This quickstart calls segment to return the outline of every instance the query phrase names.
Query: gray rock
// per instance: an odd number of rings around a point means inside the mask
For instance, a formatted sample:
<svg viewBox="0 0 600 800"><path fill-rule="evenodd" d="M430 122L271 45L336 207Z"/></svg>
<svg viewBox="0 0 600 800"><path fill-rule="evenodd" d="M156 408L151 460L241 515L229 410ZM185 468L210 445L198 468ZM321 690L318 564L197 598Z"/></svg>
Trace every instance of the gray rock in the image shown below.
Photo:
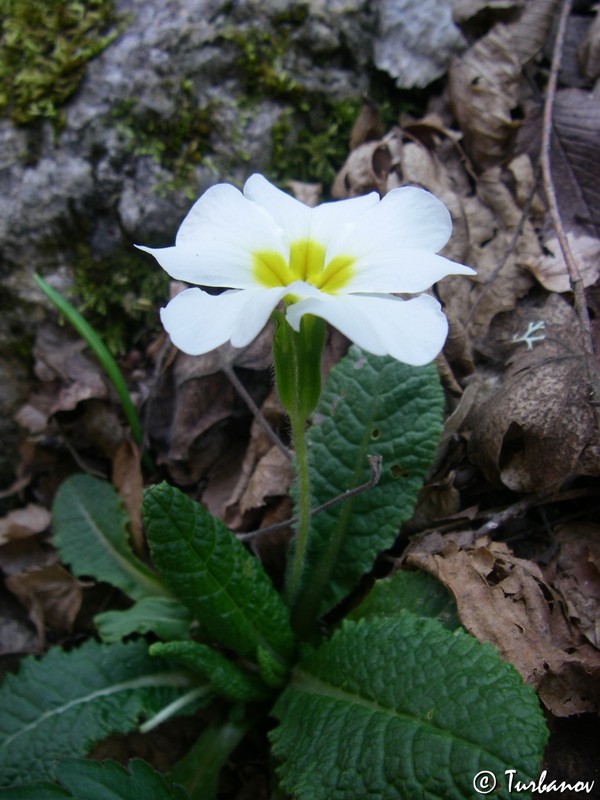
<svg viewBox="0 0 600 800"><path fill-rule="evenodd" d="M452 20L452 0L379 0L379 32L375 42L375 63L378 68L389 73L400 88L423 88L442 76L447 70L451 56L466 46L466 41Z"/></svg>
<svg viewBox="0 0 600 800"><path fill-rule="evenodd" d="M359 97L368 87L365 66L371 62L376 15L368 0L315 0L311 3L249 0L117 0L117 7L126 22L120 35L88 65L78 90L63 108L64 121L56 127L50 120L18 128L6 119L0 120L0 275L3 283L4 313L0 317L0 357L33 335L46 306L31 278L35 270L63 291L77 270L108 286L116 274L120 280L157 269L146 257L132 248L135 241L157 246L169 244L193 200L212 184L224 179L240 184L253 171L267 171L271 160L273 127L299 95L309 102L320 92L331 100ZM8 420L23 388L22 374L0 405Z"/></svg>

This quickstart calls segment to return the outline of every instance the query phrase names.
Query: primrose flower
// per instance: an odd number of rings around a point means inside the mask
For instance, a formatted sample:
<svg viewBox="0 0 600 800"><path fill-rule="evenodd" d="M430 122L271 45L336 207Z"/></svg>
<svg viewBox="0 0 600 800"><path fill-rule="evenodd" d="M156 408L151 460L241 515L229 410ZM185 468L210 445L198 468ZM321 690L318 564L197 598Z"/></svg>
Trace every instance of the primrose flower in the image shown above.
<svg viewBox="0 0 600 800"><path fill-rule="evenodd" d="M475 274L471 269L436 254L449 240L452 228L450 215L444 204L427 191L414 187L395 188L382 198L376 193L310 208L269 183L263 176L256 174L249 178L242 192L227 183L210 187L196 202L180 226L175 246L158 249L139 247L154 256L171 277L195 285L229 289L217 295L193 287L180 292L161 311L161 319L175 346L189 354L199 356L229 341L235 347L245 347L259 334L277 305L283 300L287 322L298 332L303 315L322 317L363 349L376 355L389 355L412 366L428 363L439 353L447 335L448 323L436 299L422 293L437 281L450 274ZM397 297L395 293L418 295L409 299Z"/></svg>

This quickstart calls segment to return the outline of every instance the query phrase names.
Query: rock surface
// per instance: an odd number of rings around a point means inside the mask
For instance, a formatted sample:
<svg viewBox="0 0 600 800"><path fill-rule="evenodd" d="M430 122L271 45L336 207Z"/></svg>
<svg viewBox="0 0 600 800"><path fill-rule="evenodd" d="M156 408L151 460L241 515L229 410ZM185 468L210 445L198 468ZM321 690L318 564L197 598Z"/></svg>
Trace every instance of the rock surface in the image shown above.
<svg viewBox="0 0 600 800"><path fill-rule="evenodd" d="M331 102L360 97L369 87L365 69L371 61L376 12L366 0L316 0L310 3L202 0L116 0L122 30L100 55L89 62L79 88L62 109L62 123L46 120L21 127L0 118L0 278L3 284L4 312L0 317L2 440L15 435L11 415L23 395L23 354L44 316L46 307L31 277L35 270L61 291L75 282L76 294L85 300L85 279L107 295L107 317L112 313L110 289L133 308L148 287L145 273L154 271L153 263L132 248L134 242L168 245L193 199L219 179L241 183L252 171L268 171L272 161L273 128L321 95ZM6 474L6 463L0 466L0 477Z"/></svg>
<svg viewBox="0 0 600 800"><path fill-rule="evenodd" d="M400 88L423 88L446 73L451 56L466 46L466 41L452 19L452 0L381 0L379 11L379 32L375 42L375 63L378 68L389 73Z"/></svg>

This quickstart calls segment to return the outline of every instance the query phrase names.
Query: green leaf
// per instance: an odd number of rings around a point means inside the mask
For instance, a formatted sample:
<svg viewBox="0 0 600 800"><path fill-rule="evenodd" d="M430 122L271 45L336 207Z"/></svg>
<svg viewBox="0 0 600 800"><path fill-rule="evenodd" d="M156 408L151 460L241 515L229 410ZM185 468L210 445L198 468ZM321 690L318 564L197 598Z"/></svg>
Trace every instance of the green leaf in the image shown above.
<svg viewBox="0 0 600 800"><path fill-rule="evenodd" d="M175 766L169 774L170 779L184 786L189 795L189 800L216 800L220 773L235 749L255 722L244 713L244 707L238 705L231 708L226 719L213 722L205 728L189 751Z"/></svg>
<svg viewBox="0 0 600 800"><path fill-rule="evenodd" d="M448 630L455 630L461 626L454 602L443 585L426 572L400 569L389 578L378 580L364 600L348 615L348 619L356 620L375 617L395 617L403 610L411 611L418 616L438 619Z"/></svg>
<svg viewBox="0 0 600 800"><path fill-rule="evenodd" d="M163 483L149 488L144 495L143 516L153 560L159 572L179 598L197 618L203 630L212 638L244 657L257 662L259 646L265 649L278 661L288 662L293 649L293 640L287 608L260 564L219 520L213 517L200 505L175 488Z"/></svg>
<svg viewBox="0 0 600 800"><path fill-rule="evenodd" d="M156 643L150 647L150 654L170 658L192 671L197 673L208 682L213 690L218 694L231 701L254 702L267 699L272 696L272 692L264 684L257 675L253 675L238 666L210 646L193 641L177 641L179 642Z"/></svg>
<svg viewBox="0 0 600 800"><path fill-rule="evenodd" d="M119 611L108 611L97 614L94 618L94 622L103 641L108 642L115 642L133 633L145 634L151 632L155 633L160 639L168 641L187 638L192 620L190 613L183 605L173 598L165 597L144 597L127 610Z"/></svg>
<svg viewBox="0 0 600 800"><path fill-rule="evenodd" d="M0 788L0 800L63 800L72 796L69 793L55 784L46 784L35 784L30 786L22 787Z"/></svg>
<svg viewBox="0 0 600 800"><path fill-rule="evenodd" d="M64 789L52 784L42 784L35 786L0 791L0 800L52 800L56 798L68 798L72 800L131 800L138 798L145 800L188 800L188 796L182 787L174 785L147 763L140 759L130 760L127 769L115 761L107 760L100 762L81 759L68 759L60 764L56 770L58 780Z"/></svg>
<svg viewBox="0 0 600 800"><path fill-rule="evenodd" d="M501 788L493 797L508 800L527 795L506 792L505 769L515 769L520 781L535 780L548 732L533 688L524 685L515 668L501 660L495 650L460 630L451 633L435 620L424 620L404 611L396 618L376 618L344 623L328 642L304 655L273 711L280 724L271 734L283 787L298 800L353 800L358 797L376 797L382 800L461 800L478 796L473 789L473 778L484 769L496 774Z"/></svg>
<svg viewBox="0 0 600 800"><path fill-rule="evenodd" d="M355 587L360 577L370 569L377 554L393 544L402 522L411 516L419 489L435 452L442 426L443 397L435 365L411 367L389 357L378 357L363 353L353 345L347 356L332 369L308 435L309 443L312 505L317 506L368 481L371 473L366 455L381 455L383 459L381 478L376 486L314 516L312 526L310 547L302 586L300 615L310 621L333 606Z"/></svg>
<svg viewBox="0 0 600 800"><path fill-rule="evenodd" d="M30 657L23 659L19 673L7 675L0 687L0 785L7 786L52 778L57 763L64 758L83 755L98 741L115 732L126 732L135 728L140 718L154 715L181 696L192 684L189 676L169 670L164 662L150 656L143 641L105 645L90 640L77 649L66 652L59 648L52 649L40 660Z"/></svg>
<svg viewBox="0 0 600 800"><path fill-rule="evenodd" d="M54 535L53 540L61 556L77 576L91 576L100 581L111 583L136 600L149 596L166 595L167 591L157 576L135 556L130 547L127 534L128 519L123 509L119 495L111 484L88 475L78 474L67 479L59 488L52 508Z"/></svg>

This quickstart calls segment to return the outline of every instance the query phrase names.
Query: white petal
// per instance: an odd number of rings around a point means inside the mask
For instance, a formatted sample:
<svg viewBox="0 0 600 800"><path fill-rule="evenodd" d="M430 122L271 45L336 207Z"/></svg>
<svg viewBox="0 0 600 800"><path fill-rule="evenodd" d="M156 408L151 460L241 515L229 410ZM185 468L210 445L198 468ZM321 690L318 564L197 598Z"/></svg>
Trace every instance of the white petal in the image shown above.
<svg viewBox="0 0 600 800"><path fill-rule="evenodd" d="M427 294L407 301L391 296L340 295L335 296L322 293L318 298L312 297L291 305L287 311L287 321L297 330L301 317L306 313L321 317L329 322L363 349L376 355L389 355L405 363L417 366L428 363L434 359L443 347L448 332L448 323L439 303Z"/></svg>
<svg viewBox="0 0 600 800"><path fill-rule="evenodd" d="M288 242L292 242L308 238L310 225L311 209L285 192L276 187L260 174L253 174L246 182L244 186L244 195L247 199L266 211L282 230Z"/></svg>
<svg viewBox="0 0 600 800"><path fill-rule="evenodd" d="M346 226L349 226L369 209L380 204L380 197L375 191L367 195L349 199L325 203L315 207L312 211L310 223L310 238L322 244L326 247L332 239L342 234Z"/></svg>
<svg viewBox="0 0 600 800"><path fill-rule="evenodd" d="M386 250L381 249L365 255L352 264L353 275L340 290L341 293L363 292L368 293L419 293L430 287L436 282L449 275L457 274L468 275L476 274L474 270L464 265L457 263L437 254L417 249Z"/></svg>
<svg viewBox="0 0 600 800"><path fill-rule="evenodd" d="M260 332L266 323L272 311L288 290L285 286L271 289L256 289L237 291L228 291L216 296L211 295L197 288L187 289L175 296L165 308L161 309L161 320L176 347L191 355L199 355L208 352L228 341L235 347L243 347L249 344Z"/></svg>
<svg viewBox="0 0 600 800"><path fill-rule="evenodd" d="M175 247L156 249L141 246L137 247L154 256L171 277L191 283L217 287L248 288L258 286L253 274L252 252L263 251L279 252L287 262L289 249L281 230L265 210L248 200L235 187L225 184L219 184L208 189L194 205L182 223L178 232Z"/></svg>
<svg viewBox="0 0 600 800"><path fill-rule="evenodd" d="M370 252L377 245L392 248L422 248L432 252L437 252L447 243L452 231L451 215L445 205L431 193L418 187L402 187L391 191L385 195L379 204L368 211L357 220L351 231L344 233L343 242L337 238L331 245L332 248L352 243L352 253Z"/></svg>
<svg viewBox="0 0 600 800"><path fill-rule="evenodd" d="M346 225L352 222L367 210L380 202L378 194L373 192L365 196L327 203L311 208L274 186L261 175L255 173L247 181L244 187L244 195L264 208L283 230L289 242L310 239L319 243L326 247L329 241Z"/></svg>

